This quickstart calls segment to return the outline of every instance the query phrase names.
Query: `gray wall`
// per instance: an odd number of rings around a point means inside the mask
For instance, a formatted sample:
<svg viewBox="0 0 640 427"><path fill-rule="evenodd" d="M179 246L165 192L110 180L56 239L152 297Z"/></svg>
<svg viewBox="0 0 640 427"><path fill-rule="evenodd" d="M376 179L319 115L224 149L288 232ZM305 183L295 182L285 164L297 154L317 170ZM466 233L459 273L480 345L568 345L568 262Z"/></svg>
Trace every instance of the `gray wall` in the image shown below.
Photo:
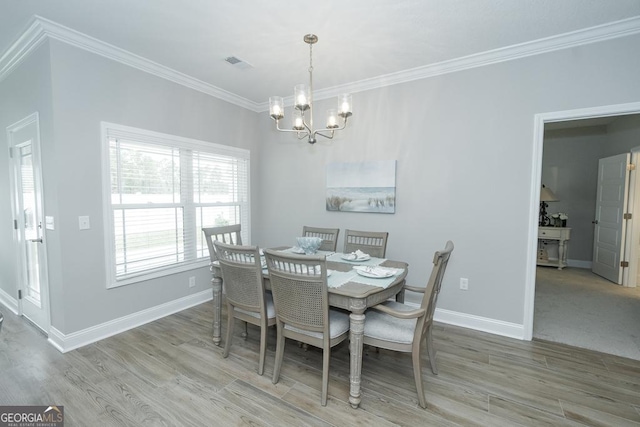
<svg viewBox="0 0 640 427"><path fill-rule="evenodd" d="M63 333L68 334L205 290L210 289L210 274L207 268L111 289L106 288L101 175L100 122L105 121L191 138L249 149L252 153L252 185L256 185L258 149L255 124L257 114L198 92L53 40L50 44L51 69L50 76L44 76L51 85L38 96L48 95L49 111L53 109L53 135L43 136L45 199L45 214L55 216L56 230L47 232L51 301L52 325ZM14 296L15 282L14 262L3 275L3 289ZM35 107L33 102L25 109L15 109L11 102L6 101L14 121L30 113ZM1 87L15 98L22 96L22 90L11 81L4 81ZM92 229L84 231L78 229L79 215L89 215ZM3 174L0 184L1 191L8 196L8 174ZM2 235L11 237L10 221L2 220ZM32 66L26 64L9 77L16 79ZM196 287L188 289L188 276L196 275ZM2 206L2 218L10 217L10 212ZM49 70L49 64L43 60L43 70ZM49 55L48 45L42 56ZM49 113L43 119L52 120Z"/></svg>
<svg viewBox="0 0 640 427"><path fill-rule="evenodd" d="M17 299L17 288L18 272L15 268L18 262L18 258L13 241L13 214L11 208L10 177L7 136L6 131L7 127L35 112L39 112L42 153L43 157L53 156L52 119L50 67L49 47L48 43L44 43L22 63L19 71L13 73L0 83L0 243L0 288L10 296ZM55 176L52 180L44 183L45 191L55 190ZM45 173L51 172L51 168L45 168ZM57 280L55 276L50 280Z"/></svg>
<svg viewBox="0 0 640 427"><path fill-rule="evenodd" d="M568 254L570 260L591 262L593 253L593 224L597 186L597 168L599 159L630 151L632 148L640 146L640 115L620 116L608 126L604 125L557 130L545 132L543 160L542 182L550 187L561 200L549 203L548 213L565 212L569 214L568 226L572 228L570 247Z"/></svg>
<svg viewBox="0 0 640 427"><path fill-rule="evenodd" d="M210 274L206 268L112 289L106 289L101 183L100 120L206 141L250 149L256 162L258 155L255 126L256 114L219 100L62 43L51 42L52 71L56 150L59 160L55 174L58 182L57 200L49 200L58 212L57 218L60 248L64 255L58 267L64 279L64 297L63 306L65 333L79 330L210 288ZM92 230L78 231L78 215L90 215ZM188 276L196 274L196 287L188 289ZM252 169L253 185L258 177Z"/></svg>
<svg viewBox="0 0 640 427"><path fill-rule="evenodd" d="M588 262L592 261L593 241L593 224L597 185L597 177L598 159L608 156L607 145L608 136L606 126L556 130L545 133L543 157L542 183L550 187L560 201L555 202L549 202L548 213L563 212L569 215L567 226L571 228L571 238L567 254L569 259ZM558 257L554 247L549 247L551 257Z"/></svg>
<svg viewBox="0 0 640 427"><path fill-rule="evenodd" d="M410 265L409 284L422 285L427 281L432 253L451 238L456 245L438 305L441 309L518 324L523 324L529 221L537 221L537 206L531 210L529 190L532 184L533 118L538 113L640 101L640 58L637 54L640 36L624 38L354 94L355 110L350 126L335 139L311 146L273 130L267 113L256 114L58 42L51 42L51 92L50 109L51 157L45 160L46 214L56 216L57 230L49 232L52 285L52 325L67 334L208 288L208 274L205 269L197 273L198 287L189 290L186 273L114 289L106 290L102 225L99 124L101 120L251 149L252 157L252 241L263 246L292 244L304 225L390 231L388 258L407 260ZM397 212L393 215L325 212L325 168L328 162L378 160L397 159ZM80 232L76 224L78 215L90 215L93 229ZM2 210L1 234L8 237L6 210ZM469 277L469 291L458 289L459 277ZM10 112L18 119L30 112L35 101L24 111ZM1 178L0 191L8 195L6 178ZM0 83L3 93L19 91L7 88L8 80ZM323 111L330 103L322 100L315 111ZM1 101L5 112L12 108L7 101ZM13 273L3 274L4 281L12 281ZM10 76L18 80L22 70Z"/></svg>
<svg viewBox="0 0 640 427"><path fill-rule="evenodd" d="M533 126L535 114L636 101L640 100L640 58L637 54L640 37L634 36L551 53L355 94L353 124L331 143L320 143L312 147L273 131L264 133L263 167L258 192L270 198L260 205L262 214L254 231L254 240L263 245L282 244L296 236L304 224L389 231L388 257L408 261L410 265L409 284L422 285L427 281L433 251L444 246L448 238L456 244L438 304L438 308L523 325L529 220L537 221L537 206L530 210L529 199L532 182ZM389 215L326 212L323 207L325 167L328 162L397 159L397 213ZM460 291L458 285L460 276L469 278L469 291ZM261 114L259 126L266 131L271 125L267 114Z"/></svg>
<svg viewBox="0 0 640 427"><path fill-rule="evenodd" d="M612 155L630 150L631 148L640 147L640 114L621 117L608 126L608 144L611 154Z"/></svg>

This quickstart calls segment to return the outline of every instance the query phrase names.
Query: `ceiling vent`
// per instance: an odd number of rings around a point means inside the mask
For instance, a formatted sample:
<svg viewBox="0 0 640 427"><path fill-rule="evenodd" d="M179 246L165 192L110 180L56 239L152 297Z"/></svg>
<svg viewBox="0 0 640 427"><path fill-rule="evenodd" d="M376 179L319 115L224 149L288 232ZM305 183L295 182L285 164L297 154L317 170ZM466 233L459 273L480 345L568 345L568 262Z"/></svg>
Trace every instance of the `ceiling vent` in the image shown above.
<svg viewBox="0 0 640 427"><path fill-rule="evenodd" d="M253 66L247 62L235 56L229 56L224 59L226 62L238 69L246 69L253 68Z"/></svg>

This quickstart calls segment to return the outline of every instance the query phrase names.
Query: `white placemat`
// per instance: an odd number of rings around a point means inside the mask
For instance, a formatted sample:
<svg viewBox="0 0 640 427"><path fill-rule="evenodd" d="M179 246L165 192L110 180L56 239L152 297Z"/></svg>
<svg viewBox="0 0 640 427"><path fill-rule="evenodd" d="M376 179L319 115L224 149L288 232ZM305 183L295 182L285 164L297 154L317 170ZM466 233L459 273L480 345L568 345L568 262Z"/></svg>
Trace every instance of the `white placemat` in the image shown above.
<svg viewBox="0 0 640 427"><path fill-rule="evenodd" d="M358 283L385 288L389 287L396 279L396 277L392 276L388 278L369 278L356 274L350 281Z"/></svg>
<svg viewBox="0 0 640 427"><path fill-rule="evenodd" d="M349 261L342 259L343 253L337 252L327 257L327 261L341 262L342 263L349 264L354 266L358 265L373 266L377 266L387 260L383 258L378 258L372 257L368 260L364 261Z"/></svg>
<svg viewBox="0 0 640 427"><path fill-rule="evenodd" d="M361 272L365 273L364 276L368 276L367 272L370 275L378 275L381 277L370 277L373 278L386 278L399 275L405 270L401 268L384 267L380 266L354 266L353 269Z"/></svg>
<svg viewBox="0 0 640 427"><path fill-rule="evenodd" d="M404 272L404 269L398 268L377 267L377 268L387 270L394 274L387 278L372 278L366 277L359 275L356 271L356 276L351 279L352 282L361 283L365 284L379 287L386 288L392 284L396 279L396 277ZM355 272L358 268L362 270L367 268L364 266L356 266L353 271Z"/></svg>
<svg viewBox="0 0 640 427"><path fill-rule="evenodd" d="M286 249L280 250L280 252L282 252L291 253L299 255L306 255L303 253L299 253L293 250L297 247L291 247ZM322 251L318 250L314 255L324 255L328 258L329 256L334 254L336 252L330 251Z"/></svg>
<svg viewBox="0 0 640 427"><path fill-rule="evenodd" d="M353 269L347 272L343 272L332 270L332 274L328 277L327 286L330 288L337 288L352 280L357 274Z"/></svg>

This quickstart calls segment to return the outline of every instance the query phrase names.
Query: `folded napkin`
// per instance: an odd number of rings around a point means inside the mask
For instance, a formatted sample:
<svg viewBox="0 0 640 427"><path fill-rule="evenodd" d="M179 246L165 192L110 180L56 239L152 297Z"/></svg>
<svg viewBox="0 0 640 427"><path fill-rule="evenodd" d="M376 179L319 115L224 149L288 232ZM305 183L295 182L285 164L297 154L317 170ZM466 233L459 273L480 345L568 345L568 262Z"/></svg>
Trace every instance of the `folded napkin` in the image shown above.
<svg viewBox="0 0 640 427"><path fill-rule="evenodd" d="M360 250L355 250L357 251L347 254L345 254L343 258L347 260L355 260L369 257L369 255L365 253Z"/></svg>
<svg viewBox="0 0 640 427"><path fill-rule="evenodd" d="M353 269L363 272L372 276L383 277L390 277L391 275L395 275L399 273L401 269L381 267L379 266L357 266Z"/></svg>

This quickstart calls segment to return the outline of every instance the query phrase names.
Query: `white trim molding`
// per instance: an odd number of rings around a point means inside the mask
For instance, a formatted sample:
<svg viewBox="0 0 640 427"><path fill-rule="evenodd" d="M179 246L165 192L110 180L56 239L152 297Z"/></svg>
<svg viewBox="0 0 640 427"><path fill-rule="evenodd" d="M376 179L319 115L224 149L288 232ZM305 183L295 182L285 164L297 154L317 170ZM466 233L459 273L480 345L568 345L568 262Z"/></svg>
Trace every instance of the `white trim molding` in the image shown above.
<svg viewBox="0 0 640 427"><path fill-rule="evenodd" d="M64 353L140 326L189 308L211 300L213 297L211 288L203 291L184 297L119 318L75 332L66 335L54 327L50 328L48 342L61 352Z"/></svg>
<svg viewBox="0 0 640 427"><path fill-rule="evenodd" d="M258 104L232 93L125 50L42 17L35 15L32 22L27 29L18 39L0 58L0 81L4 80L17 66L47 38L53 39L104 57L206 94L253 111L258 111Z"/></svg>
<svg viewBox="0 0 640 427"><path fill-rule="evenodd" d="M566 264L570 267L586 269L591 269L592 267L592 261L578 260L568 259Z"/></svg>
<svg viewBox="0 0 640 427"><path fill-rule="evenodd" d="M463 313L444 309L436 308L434 315L434 321L441 323L489 333L516 339L524 340L524 325ZM420 304L412 302L405 302L406 305L419 308Z"/></svg>
<svg viewBox="0 0 640 427"><path fill-rule="evenodd" d="M330 98L345 92L355 93L465 70L593 43L614 39L640 33L640 16L626 19L541 39L479 53L463 57L336 86L318 90L314 94L314 99L318 100ZM263 112L268 110L268 101L255 102L160 64L42 17L34 15L32 22L21 36L0 57L0 81L4 80L20 63L44 41L48 38L54 39L110 59L209 95L255 112ZM291 104L292 98L285 98L285 104Z"/></svg>
<svg viewBox="0 0 640 427"><path fill-rule="evenodd" d="M29 26L20 36L0 57L0 82L6 78L10 74L39 46L47 39L47 35L42 30L37 15Z"/></svg>
<svg viewBox="0 0 640 427"><path fill-rule="evenodd" d="M640 101L630 103L600 106L569 110L534 114L534 132L531 157L532 161L529 204L529 223L527 261L524 302L524 340L531 340L533 336L533 328L535 293L537 247L538 241L538 218L542 165L542 156L544 141L544 128L546 123L579 120L600 117L605 117L635 114L640 114Z"/></svg>
<svg viewBox="0 0 640 427"><path fill-rule="evenodd" d="M19 313L19 309L18 300L12 296L2 289L0 287L0 304L3 304L5 306L15 314L18 315Z"/></svg>
<svg viewBox="0 0 640 427"><path fill-rule="evenodd" d="M434 314L434 321L475 330L512 338L524 340L524 326L521 324L512 323L489 318L483 317L437 308Z"/></svg>

